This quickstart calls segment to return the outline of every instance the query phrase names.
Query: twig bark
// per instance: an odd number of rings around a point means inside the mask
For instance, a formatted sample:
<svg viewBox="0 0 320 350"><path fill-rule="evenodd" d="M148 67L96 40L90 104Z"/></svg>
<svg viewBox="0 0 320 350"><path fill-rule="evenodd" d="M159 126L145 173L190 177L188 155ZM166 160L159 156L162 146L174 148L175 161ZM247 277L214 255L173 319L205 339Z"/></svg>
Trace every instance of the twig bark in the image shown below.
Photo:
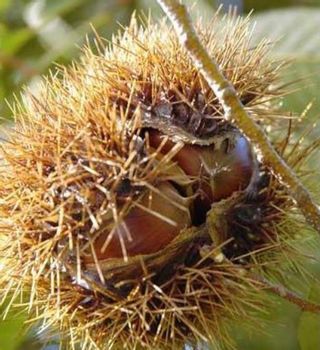
<svg viewBox="0 0 320 350"><path fill-rule="evenodd" d="M28 79L40 73L31 67L22 60L17 57L0 52L0 63L12 69L14 69L20 71L23 76Z"/></svg>
<svg viewBox="0 0 320 350"><path fill-rule="evenodd" d="M307 300L293 292L281 285L275 284L260 276L250 275L251 279L258 283L261 287L286 300L293 304L297 305L301 310L319 314L320 312L320 305Z"/></svg>
<svg viewBox="0 0 320 350"><path fill-rule="evenodd" d="M189 15L185 7L177 0L157 0L160 5L170 19L173 25L181 43L189 53L195 65L200 71L215 94L223 107L226 119L237 126L240 130L253 144L276 175L288 189L289 192L297 203L307 222L316 230L320 233L320 210L318 206L314 201L308 191L295 174L276 151L273 147L264 131L249 115L242 104L233 86L222 74L214 58L210 57L200 41L194 29Z"/></svg>

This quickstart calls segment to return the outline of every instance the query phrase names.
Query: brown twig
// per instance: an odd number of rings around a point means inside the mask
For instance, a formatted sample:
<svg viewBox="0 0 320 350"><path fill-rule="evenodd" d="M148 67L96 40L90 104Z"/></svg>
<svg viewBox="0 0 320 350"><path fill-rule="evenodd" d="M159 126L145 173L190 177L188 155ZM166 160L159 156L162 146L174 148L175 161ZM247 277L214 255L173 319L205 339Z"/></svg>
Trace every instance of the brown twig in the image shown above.
<svg viewBox="0 0 320 350"><path fill-rule="evenodd" d="M27 79L29 79L35 75L40 74L37 71L27 64L22 60L15 56L9 55L2 52L0 52L0 63L7 66L11 69L17 70L20 71L23 76Z"/></svg>
<svg viewBox="0 0 320 350"><path fill-rule="evenodd" d="M178 0L157 0L160 5L170 19L176 31L181 43L189 53L195 65L200 71L215 94L223 107L225 114L225 118L236 125L241 131L253 144L263 157L266 163L272 167L273 171L277 176L286 186L288 190L299 206L301 211L309 224L320 233L320 209L314 201L307 190L292 170L275 150L262 128L251 118L240 101L234 88L230 82L226 80L213 58L209 56L207 52L201 43L194 29L189 15L184 5L180 4Z"/></svg>
<svg viewBox="0 0 320 350"><path fill-rule="evenodd" d="M250 277L253 281L257 282L259 286L277 295L293 304L297 305L301 310L310 312L315 313L320 313L320 305L307 300L293 292L289 290L282 285L275 284L269 281L261 276L254 275L250 275Z"/></svg>

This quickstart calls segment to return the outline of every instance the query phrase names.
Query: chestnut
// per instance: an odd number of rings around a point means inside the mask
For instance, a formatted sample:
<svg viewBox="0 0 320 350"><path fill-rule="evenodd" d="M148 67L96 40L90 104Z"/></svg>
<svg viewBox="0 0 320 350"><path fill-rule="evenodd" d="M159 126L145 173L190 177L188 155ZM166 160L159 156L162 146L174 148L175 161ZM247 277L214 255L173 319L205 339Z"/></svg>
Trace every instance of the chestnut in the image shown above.
<svg viewBox="0 0 320 350"><path fill-rule="evenodd" d="M255 164L250 145L246 138L237 132L228 134L225 138L221 138L219 142L204 146L196 144L185 144L173 159L182 172L188 177L193 184L193 192L197 195L193 197L192 208L188 208L191 201L184 197L178 184L165 180L161 181L157 186L157 192L152 192L148 190L137 200L133 202L130 208L116 226L113 218L107 219L100 233L95 237L93 245L97 259L100 261L112 258L119 258L150 254L158 252L169 244L184 228L204 222L205 216L213 203L229 197L236 191L247 188L254 171ZM160 131L149 130L149 143L152 148L158 148L164 138ZM168 138L160 150L161 154L167 154L176 144ZM87 263L94 263L93 255L89 252L83 260Z"/></svg>
<svg viewBox="0 0 320 350"><path fill-rule="evenodd" d="M231 133L227 136L219 143L206 146L195 144L185 144L183 148L177 153L173 159L186 174L195 180L196 188L200 199L200 205L211 206L212 203L229 197L234 192L243 189L247 187L253 174L256 164L252 152L250 144L244 136L238 133ZM150 145L156 149L162 141L163 136L159 131L153 130L149 130ZM174 145L174 141L168 140L160 151L165 154L170 151Z"/></svg>
<svg viewBox="0 0 320 350"><path fill-rule="evenodd" d="M132 203L132 206L122 220L116 227L111 224L112 220L110 218L110 225L106 224L104 229L96 238L93 244L97 258L100 261L107 259L129 257L140 255L156 253L165 247L179 234L181 230L189 226L191 222L188 201L182 197L172 184L167 181L162 181L157 187L159 193L147 191L143 194L141 199ZM93 254L86 254L84 261L87 263L94 263Z"/></svg>

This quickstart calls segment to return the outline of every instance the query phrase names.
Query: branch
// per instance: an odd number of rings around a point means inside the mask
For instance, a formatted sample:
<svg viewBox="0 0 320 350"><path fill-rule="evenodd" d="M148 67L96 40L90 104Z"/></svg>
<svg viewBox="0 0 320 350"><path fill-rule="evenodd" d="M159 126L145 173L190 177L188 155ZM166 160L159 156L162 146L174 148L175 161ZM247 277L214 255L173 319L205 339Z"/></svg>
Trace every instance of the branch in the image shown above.
<svg viewBox="0 0 320 350"><path fill-rule="evenodd" d="M310 312L315 313L320 313L320 305L309 301L301 297L300 296L284 287L285 286L275 284L269 281L263 277L254 275L250 275L250 278L263 288L270 291L276 295L288 301L293 304L297 305L301 310Z"/></svg>
<svg viewBox="0 0 320 350"><path fill-rule="evenodd" d="M231 83L226 80L214 59L210 57L197 36L192 25L191 20L185 7L176 0L157 0L160 5L170 19L178 36L181 43L189 53L195 65L203 75L209 85L219 100L224 110L226 119L237 126L242 133L250 140L263 157L265 161L272 169L278 178L287 188L290 193L297 203L306 220L314 229L320 233L320 209L314 201L307 190L292 170L275 150L261 127L249 116L237 95L235 90Z"/></svg>
<svg viewBox="0 0 320 350"><path fill-rule="evenodd" d="M9 68L17 70L21 72L21 73L24 77L29 79L35 75L40 73L28 65L22 60L17 57L0 52L0 63L9 67Z"/></svg>
<svg viewBox="0 0 320 350"><path fill-rule="evenodd" d="M228 265L233 267L238 270L240 276L246 277L258 287L271 292L276 295L285 300L299 307L300 310L318 314L320 314L320 304L314 303L300 296L294 292L288 289L284 286L280 284L276 284L271 282L264 277L251 272L247 270L240 266L233 264L233 262L227 259L219 247L217 247L213 252L211 257L215 262L219 264L224 263Z"/></svg>

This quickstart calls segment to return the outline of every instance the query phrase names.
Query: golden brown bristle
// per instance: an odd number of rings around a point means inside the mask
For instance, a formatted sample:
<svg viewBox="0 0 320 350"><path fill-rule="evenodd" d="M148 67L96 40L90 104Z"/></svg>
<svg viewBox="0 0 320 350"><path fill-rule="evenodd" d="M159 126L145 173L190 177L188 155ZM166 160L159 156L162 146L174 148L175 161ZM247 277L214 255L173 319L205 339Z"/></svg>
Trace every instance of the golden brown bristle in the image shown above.
<svg viewBox="0 0 320 350"><path fill-rule="evenodd" d="M290 247L286 243L292 232L297 214L296 206L267 165L260 163L250 143L238 130L223 119L223 111L217 99L179 44L172 30L164 21L155 23L150 20L139 27L134 16L130 25L106 44L97 36L95 49L86 48L81 61L59 71L43 81L36 96L26 91L23 102L15 107L15 126L8 134L8 140L1 148L2 165L0 183L0 249L5 273L0 278L0 287L5 301L9 296L13 304L21 296L30 298L27 304L31 319L43 321L43 328L59 332L68 349L73 349L77 344L83 349L169 349L183 345L210 342L216 346L229 347L231 340L224 319L246 319L250 323L256 311L262 309L263 291L246 275L251 269L274 264L277 255ZM249 20L226 16L223 20L217 14L207 27L199 22L197 29L208 52L215 57L225 75L234 85L244 105L260 123L274 127L282 122L274 99L284 93L277 87L278 71L283 64L267 60L268 42L251 47ZM266 250L271 255L270 262L265 259ZM297 155L296 168L300 166Z"/></svg>

